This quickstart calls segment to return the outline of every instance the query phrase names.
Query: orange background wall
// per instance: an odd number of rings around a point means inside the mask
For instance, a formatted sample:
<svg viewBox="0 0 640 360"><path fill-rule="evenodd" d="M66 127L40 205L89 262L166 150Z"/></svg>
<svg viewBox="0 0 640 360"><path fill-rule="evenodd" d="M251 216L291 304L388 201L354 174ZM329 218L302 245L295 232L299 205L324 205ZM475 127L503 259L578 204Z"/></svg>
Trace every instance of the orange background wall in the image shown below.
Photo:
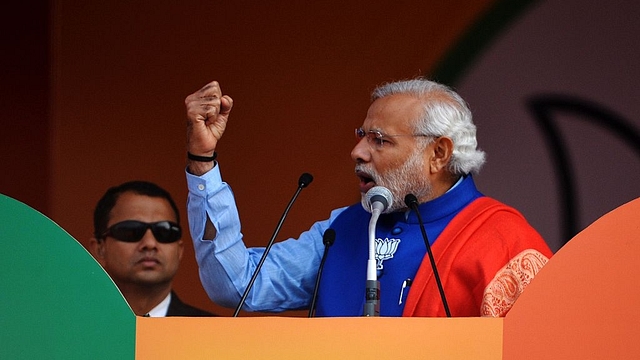
<svg viewBox="0 0 640 360"><path fill-rule="evenodd" d="M311 172L316 179L300 196L278 238L297 235L315 220L328 217L330 209L355 202L359 197L349 152L354 143L352 130L361 124L367 109L369 92L379 83L429 73L452 44L493 1L434 1L306 2L290 1L238 3L189 0L175 3L143 1L125 2L84 2L61 0L14 4L15 9L3 25L10 39L2 60L7 79L3 80L1 107L4 128L0 146L4 174L0 180L0 191L24 202L49 216L85 246L92 232L92 213L96 202L108 187L133 179L153 180L170 191L181 207L183 227L187 228L186 215L184 97L215 78L235 101L232 117L218 152L224 179L232 184L239 206L245 238L250 245L265 245L295 188L300 173ZM201 288L189 236L185 236L187 250L175 286L183 300L226 316L233 312L211 303ZM46 246L47 239L34 239L34 246Z"/></svg>

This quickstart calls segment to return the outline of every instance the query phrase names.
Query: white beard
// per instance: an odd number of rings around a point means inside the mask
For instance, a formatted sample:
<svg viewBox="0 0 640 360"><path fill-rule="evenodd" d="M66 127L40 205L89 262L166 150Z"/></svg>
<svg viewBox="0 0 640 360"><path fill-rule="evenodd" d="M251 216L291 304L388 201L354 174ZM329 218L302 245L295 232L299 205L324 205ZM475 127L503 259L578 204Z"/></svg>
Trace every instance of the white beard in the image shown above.
<svg viewBox="0 0 640 360"><path fill-rule="evenodd" d="M374 180L377 186L383 186L390 190L393 196L393 201L386 212L393 212L406 209L407 207L404 202L404 197L410 193L414 195L419 199L430 198L432 194L432 188L431 184L426 177L421 176L424 165L424 159L422 155L423 149L417 149L404 163L401 167L395 169L389 170L386 174L382 175L376 172L371 172L370 174ZM363 194L361 200L363 206L366 210L368 206L365 199L365 194Z"/></svg>

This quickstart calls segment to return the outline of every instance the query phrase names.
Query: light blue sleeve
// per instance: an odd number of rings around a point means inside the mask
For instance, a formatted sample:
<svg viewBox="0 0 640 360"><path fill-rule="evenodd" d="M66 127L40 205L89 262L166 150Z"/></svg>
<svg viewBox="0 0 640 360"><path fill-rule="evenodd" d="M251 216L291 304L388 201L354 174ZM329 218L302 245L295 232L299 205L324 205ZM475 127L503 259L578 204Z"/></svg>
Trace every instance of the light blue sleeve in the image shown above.
<svg viewBox="0 0 640 360"><path fill-rule="evenodd" d="M187 172L188 198L187 202L188 220L199 267L200 279L210 299L222 306L235 308L245 290L264 251L264 247L247 249L243 241L240 221L233 193L229 185L221 180L219 164L203 176L195 176ZM329 225L345 208L333 210L329 219L314 223L310 229L302 233L298 239L288 239L274 244L269 253L246 301L243 309L249 311L262 311L277 312L308 307L312 295L318 268L324 249L322 237ZM208 216L218 232L213 240L203 240L205 225Z"/></svg>

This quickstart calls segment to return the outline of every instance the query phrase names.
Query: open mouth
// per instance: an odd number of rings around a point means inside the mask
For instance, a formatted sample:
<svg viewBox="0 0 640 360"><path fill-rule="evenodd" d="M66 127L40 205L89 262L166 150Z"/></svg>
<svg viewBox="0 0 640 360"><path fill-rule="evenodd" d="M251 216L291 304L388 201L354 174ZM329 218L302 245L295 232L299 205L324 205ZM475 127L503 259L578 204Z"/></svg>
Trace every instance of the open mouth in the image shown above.
<svg viewBox="0 0 640 360"><path fill-rule="evenodd" d="M359 178L360 182L359 184L360 192L364 194L365 193L369 190L376 185L375 179L368 173L357 168L356 171L356 176Z"/></svg>

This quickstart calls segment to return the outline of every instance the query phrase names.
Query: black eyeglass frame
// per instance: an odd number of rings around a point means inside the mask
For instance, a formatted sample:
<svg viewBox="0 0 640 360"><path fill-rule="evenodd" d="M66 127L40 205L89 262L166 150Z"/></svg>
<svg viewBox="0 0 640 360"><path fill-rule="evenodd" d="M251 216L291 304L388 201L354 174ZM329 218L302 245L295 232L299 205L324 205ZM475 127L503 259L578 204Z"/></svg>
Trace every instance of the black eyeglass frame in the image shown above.
<svg viewBox="0 0 640 360"><path fill-rule="evenodd" d="M134 220L125 220L112 225L104 231L100 238L104 239L107 237L111 237L119 241L131 243L137 242L141 240L148 229L150 228L157 242L166 244L178 241L182 235L182 231L180 225L174 222L168 221L161 221L150 223Z"/></svg>

